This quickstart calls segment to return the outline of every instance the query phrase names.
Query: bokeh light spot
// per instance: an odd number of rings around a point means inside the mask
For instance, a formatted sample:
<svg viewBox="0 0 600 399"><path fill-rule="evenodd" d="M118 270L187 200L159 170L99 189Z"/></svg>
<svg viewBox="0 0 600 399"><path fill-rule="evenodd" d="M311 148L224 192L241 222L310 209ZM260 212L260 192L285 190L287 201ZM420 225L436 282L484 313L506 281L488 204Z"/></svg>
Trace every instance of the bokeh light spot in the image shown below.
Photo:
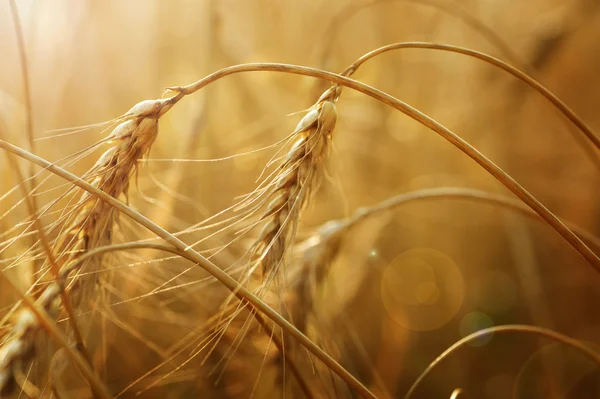
<svg viewBox="0 0 600 399"><path fill-rule="evenodd" d="M391 318L399 324L408 329L419 331L428 331L438 329L450 321L458 312L463 300L465 292L464 280L456 263L447 255L437 250L428 248L410 249L396 257L384 270L381 282L381 295L384 306Z"/></svg>
<svg viewBox="0 0 600 399"><path fill-rule="evenodd" d="M419 284L416 288L415 295L419 303L423 304L432 305L436 303L439 298L439 289L436 283L431 281L427 281Z"/></svg>

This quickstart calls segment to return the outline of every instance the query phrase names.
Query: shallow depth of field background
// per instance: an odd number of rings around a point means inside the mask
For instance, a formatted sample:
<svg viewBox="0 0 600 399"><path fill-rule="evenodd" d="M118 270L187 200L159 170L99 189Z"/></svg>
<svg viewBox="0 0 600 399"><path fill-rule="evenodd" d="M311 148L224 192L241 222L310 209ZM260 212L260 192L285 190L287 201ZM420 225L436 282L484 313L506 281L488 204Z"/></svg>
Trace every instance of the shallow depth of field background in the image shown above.
<svg viewBox="0 0 600 399"><path fill-rule="evenodd" d="M183 1L18 1L29 60L36 137L47 136L50 130L106 121L119 115L141 100L161 97L164 87L188 84L222 67L247 62L283 62L340 71L366 52L383 45L403 41L428 41L469 47L519 65L554 92L596 131L600 130L600 4L595 0L267 1L263 0ZM317 304L323 327L314 333L326 350L382 397L400 397L431 361L454 342L478 329L501 324L531 324L546 327L600 346L600 276L554 232L544 224L494 206L454 199L413 202L362 224L346 237L344 246ZM503 168L559 216L600 235L599 173L573 137L574 128L540 95L507 74L479 61L453 53L405 48L368 61L353 77L404 100L459 134ZM400 113L361 94L345 89L338 103L339 116L328 170L330 178L324 181L301 220L299 240L326 221L351 215L357 209L407 191L444 186L472 187L507 195L507 190L453 146ZM104 340L109 349L107 357L96 356L103 377L116 393L160 362L172 346L213 314L227 292L217 285L194 284L207 276L193 268L181 260L142 263L162 256L149 250L107 258L110 268L106 310L97 314L90 333L91 342ZM307 77L253 71L223 79L182 101L162 119L150 159L201 159L218 158L267 146L288 135L302 115L291 115L312 105L327 85ZM587 360L546 340L508 333L485 339L458 351L425 381L417 398L449 398L454 388L462 388L473 398L600 398L600 375ZM236 197L252 190L263 167L274 153L272 149L225 161L205 163L149 161L141 167L139 191L157 201L145 201L132 184L130 205L173 233L232 205ZM280 394L272 363L258 376L263 357L245 354L244 346L257 344L244 341L228 365L217 362L228 353L215 353L204 365L202 354L140 395L144 397L248 397L253 388L245 383L258 380L255 398ZM27 147L24 124L23 92L16 40L7 1L0 3L0 127L6 140ZM56 161L93 143L106 134L97 129L37 143L36 154ZM223 267L237 261L259 232L255 230L213 259ZM511 53L506 53L460 17L466 13L500 37ZM0 154L0 193L6 192L17 183L4 154ZM0 233L24 219L28 210L23 205L0 220ZM125 220L117 240L128 241L149 236ZM154 379L180 365L197 349L191 348L155 374ZM16 298L0 287L0 310L5 313ZM177 289L134 300L169 280ZM79 175L92 165L99 151L70 169ZM206 244L207 249L235 238L234 228ZM15 256L32 242L22 239L0 258ZM0 213L6 212L20 197L18 192L0 202ZM328 395L348 398L351 394L342 383ZM150 376L124 395L129 398L154 380ZM18 269L10 271L27 288L27 278ZM48 191L39 200L46 204L58 195ZM186 237L188 243L203 237L202 232Z"/></svg>

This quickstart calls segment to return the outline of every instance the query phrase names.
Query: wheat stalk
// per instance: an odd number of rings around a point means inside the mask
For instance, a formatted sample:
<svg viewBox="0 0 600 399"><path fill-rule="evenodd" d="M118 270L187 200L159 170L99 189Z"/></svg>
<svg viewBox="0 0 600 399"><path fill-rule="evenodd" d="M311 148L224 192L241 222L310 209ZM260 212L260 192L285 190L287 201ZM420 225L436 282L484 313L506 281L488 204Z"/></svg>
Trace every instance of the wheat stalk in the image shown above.
<svg viewBox="0 0 600 399"><path fill-rule="evenodd" d="M228 74L253 70L271 70L285 72L290 72L293 68L295 73L299 73L322 77L335 82L364 92L406 113L413 118L434 130L470 156L524 200L542 217L568 240L593 265L598 265L597 259L582 242L553 215L517 183L484 156L450 131L411 107L392 97L353 80L337 75L311 71L307 68L295 66L259 64L253 65L235 66L218 72L193 85L178 90L181 96L189 94L207 84ZM266 313L289 332L293 332L303 344L319 353L319 358L326 359L328 365L338 365L333 360L323 354L307 340L305 336L296 332L286 321L279 318L275 312L242 287L237 284L226 274L185 245L180 240L168 235L158 227L140 216L136 220L162 237L181 251L181 256L188 255L190 259L206 268L229 288ZM52 171L87 189L97 189L92 185L87 186L66 172L4 142L0 141L0 146L21 156L27 156L30 160L46 167ZM128 215L133 217L133 212L108 195L103 199L122 210ZM362 388L360 384L349 378L354 387ZM93 191L98 196L99 192ZM361 391L367 395L366 391Z"/></svg>
<svg viewBox="0 0 600 399"><path fill-rule="evenodd" d="M297 265L292 270L290 280L294 282L291 287L288 307L295 325L302 332L307 332L307 321L309 316L314 310L314 301L318 288L326 277L332 263L338 255L342 245L345 233L350 225L349 220L333 220L327 222L320 227L308 238L297 245L293 252L300 254L300 258Z"/></svg>
<svg viewBox="0 0 600 399"><path fill-rule="evenodd" d="M578 252L591 266L600 272L600 258L577 236L545 206L519 183L478 150L455 133L427 115L398 99L373 87L338 74L303 66L277 63L248 63L227 67L215 72L187 86L177 86L167 89L176 93L172 100L177 101L185 96L190 95L223 77L239 73L255 71L272 71L296 74L315 77L329 81L337 85L354 89L396 109L438 134L476 162L538 214ZM584 134L588 135L587 130L582 126L581 119L573 114L572 118L577 119L576 125ZM562 113L568 117L565 109L561 109Z"/></svg>
<svg viewBox="0 0 600 399"><path fill-rule="evenodd" d="M346 219L332 220L323 224L308 238L295 246L294 252L297 256L297 263L289 270L289 280L293 281L287 302L289 311L296 327L302 332L307 333L307 319L314 310L314 300L320 287L326 279L332 264L340 252L346 234L353 228L369 218L391 211L401 206L414 201L449 199L472 201L495 206L515 212L538 221L542 221L538 214L519 201L509 197L475 189L459 187L438 187L440 188L424 189L404 193L391 197L372 206L360 208L352 215ZM586 242L595 248L600 248L600 242L593 234L568 220L563 222Z"/></svg>
<svg viewBox="0 0 600 399"><path fill-rule="evenodd" d="M244 199L238 208L256 207L255 203L267 204L259 220L265 223L258 237L250 249L251 257L248 277L253 280L269 293L273 293L268 283L278 276L278 270L283 263L288 250L293 244L300 215L319 183L325 161L329 153L332 133L337 119L336 103L339 92L339 86L333 86L322 94L316 103L309 109L288 138L289 150L282 156L276 170L252 193ZM261 317L252 313L242 321L234 316L220 335L217 347L223 349L215 356L223 358L214 367L219 366L227 357L219 378L232 378L236 380L235 389L248 389L253 392L257 388L252 381L244 383L240 380L241 370L247 367L246 362L248 357L257 356L264 357L262 361L264 372L273 371L265 364L273 364L267 359L271 351L277 347L283 359L284 353L279 338L270 333L266 344L271 350L264 348L256 348L252 354L243 351L242 356L233 357L232 352L238 350L242 338L251 331L251 316ZM256 269L260 270L260 279L255 274ZM290 366L295 367L293 360L288 359ZM301 385L303 376L296 375ZM271 347L272 340L277 343ZM232 295L225 303L233 299ZM257 336L263 336L262 332Z"/></svg>
<svg viewBox="0 0 600 399"><path fill-rule="evenodd" d="M137 170L138 161L147 155L158 134L158 120L172 105L170 99L141 101L120 118L122 122L115 127L106 140L112 145L83 177L85 181L114 198L118 198L127 194L130 180ZM100 268L101 260L96 258L83 263L76 261L81 255L98 246L109 244L117 215L113 207L98 199L86 191L80 197L73 215L65 224L67 226L59 236L53 250L61 255L58 259L63 266L57 276L41 293L36 302L39 307L55 317L60 311L59 297L67 288L67 283L73 272L81 270L88 264L93 264L95 271ZM15 383L22 371L23 365L35 356L35 337L40 328L38 320L27 309L17 313L13 327L0 347L0 392L5 395ZM84 294L94 291L95 281L91 279L81 280L75 278L76 284L71 284L70 291L79 291L79 303ZM20 382L22 389L26 384ZM33 386L28 386L32 392Z"/></svg>
<svg viewBox="0 0 600 399"><path fill-rule="evenodd" d="M290 139L292 143L291 148L284 157L272 182L267 206L261 218L267 221L252 248L251 272L260 267L263 277L276 274L295 235L300 214L318 183L324 163L330 149L331 135L337 119L336 103L339 90L339 86L333 86L322 94L317 103L312 106L296 127Z"/></svg>
<svg viewBox="0 0 600 399"><path fill-rule="evenodd" d="M144 243L144 247L150 247L175 254L189 260L205 270L213 276L241 300L261 312L285 331L296 339L310 352L343 380L362 397L375 399L377 397L350 373L322 349L315 344L278 313L219 267L201 255L191 247L172 234L168 232L122 202L109 195L91 184L56 165L7 142L0 138L0 148L10 152L48 170L75 185L93 194L133 220L166 241L167 245L163 245ZM179 92L179 94L169 99L169 106L185 96L200 88L202 83L206 84L206 80L196 84L190 88L171 88L171 90ZM126 245L129 250L131 245ZM210 78L214 79L215 75Z"/></svg>
<svg viewBox="0 0 600 399"><path fill-rule="evenodd" d="M456 342L447 349L432 362L428 366L419 376L409 389L403 399L411 399L423 380L430 375L431 371L451 354L452 354L458 349L482 337L486 336L510 333L515 333L538 336L569 347L593 362L600 367L600 353L591 348L579 340L552 330L546 328L529 325L523 325L516 324L512 325L501 325L479 330L470 334Z"/></svg>

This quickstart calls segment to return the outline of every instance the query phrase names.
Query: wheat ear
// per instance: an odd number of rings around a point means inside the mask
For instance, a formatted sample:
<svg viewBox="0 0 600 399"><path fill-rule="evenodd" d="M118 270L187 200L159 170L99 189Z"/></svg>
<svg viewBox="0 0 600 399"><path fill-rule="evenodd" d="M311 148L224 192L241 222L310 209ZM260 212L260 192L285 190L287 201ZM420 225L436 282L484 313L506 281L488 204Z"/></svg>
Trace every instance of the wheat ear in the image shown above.
<svg viewBox="0 0 600 399"><path fill-rule="evenodd" d="M173 105L170 99L141 101L120 118L122 122L115 127L106 140L112 145L84 176L84 180L116 199L127 194L130 180L137 170L138 161L147 155L156 138L158 130L158 119ZM113 207L98 199L86 191L80 198L73 216L66 223L66 227L58 238L54 246L54 251L62 256L58 259L63 266L55 280L44 289L37 300L37 305L51 315L56 316L60 311L60 296L67 288L67 283L72 273L86 267L85 263L92 264L98 269L101 263L98 258L84 263L75 262L81 255L96 247L110 243L113 228L117 214ZM40 328L38 321L29 311L23 310L16 314L14 325L11 331L0 347L0 393L5 396L17 382L23 387L24 381L19 381L23 366L35 355L35 336ZM71 291L76 290L80 294L94 290L95 281L88 279L82 281L70 287Z"/></svg>
<svg viewBox="0 0 600 399"><path fill-rule="evenodd" d="M337 120L336 103L339 91L339 86L333 86L324 92L317 102L299 122L290 139L292 143L291 148L284 157L272 182L267 207L261 219L267 221L252 249L252 271L260 267L264 278L271 273L275 274L283 261L287 250L295 234L299 217L302 210L306 205L311 194L318 184L325 160L330 150L331 136Z"/></svg>
<svg viewBox="0 0 600 399"><path fill-rule="evenodd" d="M538 214L521 202L513 198L475 189L460 187L441 187L418 190L396 195L369 207L360 208L349 218L329 221L320 226L310 237L295 246L294 251L297 256L297 264L290 269L289 280L293 282L288 300L288 307L295 325L301 332L307 332L307 319L309 314L314 311L313 305L315 294L326 277L331 265L338 255L345 236L348 231L367 219L395 209L401 206L414 201L449 199L464 200L488 204L516 212L540 222L543 221ZM565 224L587 243L595 248L600 248L600 240L590 232L567 220L563 220Z"/></svg>

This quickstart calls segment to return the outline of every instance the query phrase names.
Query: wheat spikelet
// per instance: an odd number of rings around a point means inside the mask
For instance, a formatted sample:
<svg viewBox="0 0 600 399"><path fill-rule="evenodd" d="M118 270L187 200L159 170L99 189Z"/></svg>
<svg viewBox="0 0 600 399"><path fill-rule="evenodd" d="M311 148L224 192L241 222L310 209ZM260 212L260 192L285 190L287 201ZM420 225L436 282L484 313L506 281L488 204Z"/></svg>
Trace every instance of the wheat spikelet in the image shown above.
<svg viewBox="0 0 600 399"><path fill-rule="evenodd" d="M253 247L252 269L261 268L263 278L271 273L276 273L295 234L298 219L301 211L306 204L312 192L317 185L322 167L330 148L331 135L336 123L337 115L335 102L337 99L339 88L334 86L323 93L316 104L311 107L309 111L298 124L291 138L292 146L285 156L273 181L268 204L261 220L268 220Z"/></svg>
<svg viewBox="0 0 600 399"><path fill-rule="evenodd" d="M125 120L116 126L107 139L113 146L104 153L90 170L83 177L87 182L116 198L127 195L130 180L137 170L138 160L147 155L156 138L158 130L158 119L173 105L170 99L141 101L130 110L119 120ZM57 316L60 311L60 295L68 288L67 283L72 273L92 264L93 271L100 269L101 261L97 259L81 264L74 261L83 254L96 246L109 244L117 215L113 208L84 191L78 202L73 216L65 222L66 227L59 236L53 248L54 252L61 255L57 258L62 266L57 278L44 288L37 300L39 306L53 316ZM39 325L31 310L23 309L16 314L13 327L0 347L0 394L5 395L18 383L24 390L35 391L35 387L20 378L24 365L33 358L35 350L34 346L36 334L39 330ZM77 293L77 303L81 302L83 295L92 293L96 284L95 279L75 280L77 284L70 283L70 293Z"/></svg>
<svg viewBox="0 0 600 399"><path fill-rule="evenodd" d="M278 268L283 262L288 249L293 243L299 216L319 182L325 161L329 152L331 141L331 135L337 119L337 113L335 103L339 94L339 87L335 86L324 92L297 125L289 138L290 148L281 158L282 160L264 188L258 189L243 202L251 205L266 193L265 199L260 201L267 204L259 221L266 222L252 248L249 277L258 285L265 284L263 293L269 297L263 300L277 305L277 294L267 287L266 283L277 276ZM272 341L274 337L266 336L245 312L232 317L227 327L219 335L218 343L209 357L216 362L215 367L220 370L219 380L227 381L222 385L228 389L220 393L229 397L248 396L262 385L255 380L256 376L254 372L248 373L248 364L254 364L258 361L261 365L262 381L271 380L265 384L272 388L278 385L270 379L278 375L282 360L276 354L278 351ZM260 270L261 279L253 272ZM248 375L250 379L242 379L241 375ZM243 339L245 344L241 345Z"/></svg>
<svg viewBox="0 0 600 399"><path fill-rule="evenodd" d="M324 224L309 238L298 244L294 251L301 255L297 265L292 269L290 278L291 283L288 301L288 308L295 326L306 334L308 317L314 310L314 302L318 288L326 278L331 265L339 253L348 225L347 220L332 220Z"/></svg>

